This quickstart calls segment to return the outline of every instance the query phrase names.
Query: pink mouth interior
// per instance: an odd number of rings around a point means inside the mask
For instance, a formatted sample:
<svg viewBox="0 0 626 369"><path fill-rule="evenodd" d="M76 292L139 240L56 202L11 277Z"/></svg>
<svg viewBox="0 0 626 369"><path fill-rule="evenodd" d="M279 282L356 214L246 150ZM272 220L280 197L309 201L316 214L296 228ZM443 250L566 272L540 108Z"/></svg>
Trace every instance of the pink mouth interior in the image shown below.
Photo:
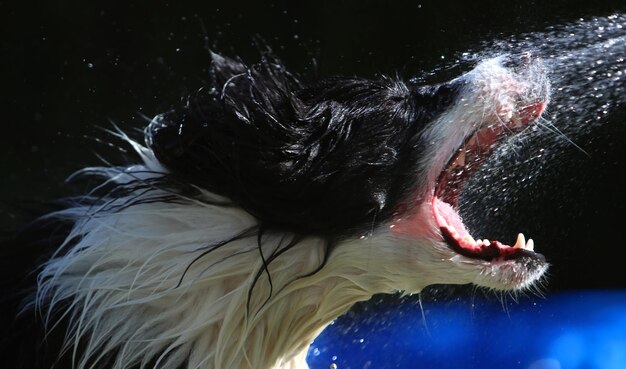
<svg viewBox="0 0 626 369"><path fill-rule="evenodd" d="M523 248L510 246L497 241L490 241L474 240L467 230L456 210L458 203L458 198L464 183L478 168L494 149L498 141L512 133L521 131L539 118L545 108L545 102L538 102L519 109L517 119L506 122L499 121L495 124L482 129L474 133L455 154L450 160L438 178L432 203L432 211L442 236L449 246L459 254L469 257L490 260L499 257L507 259L513 258L527 251Z"/></svg>

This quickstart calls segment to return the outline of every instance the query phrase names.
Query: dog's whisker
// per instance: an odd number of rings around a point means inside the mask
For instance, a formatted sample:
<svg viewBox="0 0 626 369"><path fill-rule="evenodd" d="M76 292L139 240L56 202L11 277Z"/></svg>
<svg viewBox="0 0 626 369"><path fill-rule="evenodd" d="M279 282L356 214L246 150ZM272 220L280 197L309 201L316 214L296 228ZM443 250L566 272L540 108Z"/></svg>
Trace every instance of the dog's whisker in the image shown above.
<svg viewBox="0 0 626 369"><path fill-rule="evenodd" d="M577 144L572 140L555 125L551 122L544 118L542 118L537 121L537 125L562 138L577 149L582 153L589 157L591 155L587 151Z"/></svg>

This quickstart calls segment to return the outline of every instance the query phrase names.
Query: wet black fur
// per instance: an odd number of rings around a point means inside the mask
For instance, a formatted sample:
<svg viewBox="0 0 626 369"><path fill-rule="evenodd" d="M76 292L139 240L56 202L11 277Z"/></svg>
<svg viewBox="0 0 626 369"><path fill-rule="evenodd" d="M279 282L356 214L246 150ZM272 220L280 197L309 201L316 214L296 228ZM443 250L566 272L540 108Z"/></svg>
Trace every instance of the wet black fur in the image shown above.
<svg viewBox="0 0 626 369"><path fill-rule="evenodd" d="M417 164L424 148L420 132L453 101L457 90L450 84L422 87L412 85L395 78L365 79L359 78L333 77L307 84L302 83L271 55L265 55L260 63L248 66L237 60L213 54L212 82L187 99L182 107L158 116L146 130L146 141L159 159L179 180L227 197L258 218L263 227L334 239L349 237L368 232L381 222L389 219L400 204L413 194L420 179Z"/></svg>

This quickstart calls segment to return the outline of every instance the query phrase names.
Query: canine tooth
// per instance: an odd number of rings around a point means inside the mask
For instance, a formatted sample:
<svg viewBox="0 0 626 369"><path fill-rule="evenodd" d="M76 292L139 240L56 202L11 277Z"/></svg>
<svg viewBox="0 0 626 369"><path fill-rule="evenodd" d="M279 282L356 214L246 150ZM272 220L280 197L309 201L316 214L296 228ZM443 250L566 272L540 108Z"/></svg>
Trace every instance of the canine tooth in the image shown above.
<svg viewBox="0 0 626 369"><path fill-rule="evenodd" d="M516 248L524 248L525 244L526 246L526 241L524 235L521 233L519 233L517 237L517 238L516 242L514 246Z"/></svg>
<svg viewBox="0 0 626 369"><path fill-rule="evenodd" d="M534 241L531 239L529 239L526 244L525 249L529 250L530 251L534 251Z"/></svg>
<svg viewBox="0 0 626 369"><path fill-rule="evenodd" d="M487 239L483 239L482 241L485 246L489 246L490 245L490 241Z"/></svg>

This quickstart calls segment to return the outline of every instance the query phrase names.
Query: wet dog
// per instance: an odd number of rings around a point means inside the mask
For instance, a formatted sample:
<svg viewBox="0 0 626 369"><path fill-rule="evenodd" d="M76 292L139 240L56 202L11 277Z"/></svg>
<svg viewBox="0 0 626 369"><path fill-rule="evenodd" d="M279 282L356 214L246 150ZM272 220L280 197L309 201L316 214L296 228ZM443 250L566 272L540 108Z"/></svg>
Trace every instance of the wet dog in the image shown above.
<svg viewBox="0 0 626 369"><path fill-rule="evenodd" d="M38 271L36 295L25 309L38 312L50 332L65 329L63 351L78 368L305 368L307 348L323 328L353 305L375 294L400 291L414 293L433 283L469 284L507 291L527 289L541 279L549 264L521 234L513 246L494 240L474 240L456 210L463 184L498 145L538 120L549 100L549 84L542 62L529 54L503 56L483 61L466 74L444 84L423 85L394 78L370 79L335 77L304 84L270 54L254 65L213 53L212 82L187 99L179 108L156 116L146 128L144 145L117 132L140 156L136 165L86 168L77 174L101 181L90 192L72 200L71 206L43 217L48 222L64 222L71 227L53 256Z"/></svg>

